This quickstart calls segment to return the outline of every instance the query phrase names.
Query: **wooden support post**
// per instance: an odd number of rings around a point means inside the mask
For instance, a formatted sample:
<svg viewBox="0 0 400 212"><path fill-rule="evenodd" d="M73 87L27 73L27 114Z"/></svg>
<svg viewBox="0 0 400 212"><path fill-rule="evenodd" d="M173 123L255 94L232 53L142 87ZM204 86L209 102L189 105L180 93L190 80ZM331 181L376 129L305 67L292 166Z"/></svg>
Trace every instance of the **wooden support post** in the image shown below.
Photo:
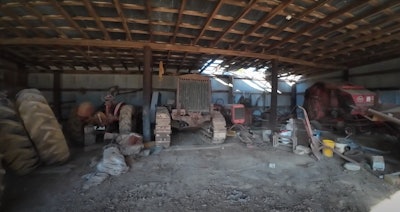
<svg viewBox="0 0 400 212"><path fill-rule="evenodd" d="M233 84L234 80L232 76L229 77L229 82L228 82L230 86L229 87L228 98L228 102L229 104L233 104L234 102L233 86Z"/></svg>
<svg viewBox="0 0 400 212"><path fill-rule="evenodd" d="M144 142L149 142L152 140L151 137L151 120L150 109L152 90L152 51L150 47L148 46L144 46L143 51L144 49L144 63L143 84L143 112L142 116L143 122L143 138Z"/></svg>
<svg viewBox="0 0 400 212"><path fill-rule="evenodd" d="M277 62L276 60L272 60L271 77L271 96L270 115L270 125L272 130L274 130L276 126L277 116L277 105L278 107L277 101L277 97L278 91L277 93L278 87L278 71Z"/></svg>
<svg viewBox="0 0 400 212"><path fill-rule="evenodd" d="M58 71L54 71L53 76L53 102L55 115L59 120L62 119L61 106L61 71L57 70Z"/></svg>
<svg viewBox="0 0 400 212"><path fill-rule="evenodd" d="M293 109L297 106L297 83L296 83L292 85L291 94L291 108L293 112L292 114L294 118L297 118L297 114L296 110Z"/></svg>

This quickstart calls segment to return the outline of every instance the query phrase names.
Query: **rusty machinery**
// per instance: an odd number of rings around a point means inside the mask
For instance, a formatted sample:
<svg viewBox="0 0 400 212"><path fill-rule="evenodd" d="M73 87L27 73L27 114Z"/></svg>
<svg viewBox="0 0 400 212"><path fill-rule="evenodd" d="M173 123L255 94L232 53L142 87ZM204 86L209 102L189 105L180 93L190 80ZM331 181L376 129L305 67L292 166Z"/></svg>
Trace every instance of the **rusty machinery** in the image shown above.
<svg viewBox="0 0 400 212"><path fill-rule="evenodd" d="M305 91L304 107L307 111L309 117L315 128L329 127L341 131L343 131L347 134L352 134L358 131L363 131L369 128L373 123L369 121L367 117L369 109L375 105L376 98L376 94L368 90L361 86L348 84L340 85L327 84L322 82L317 82Z"/></svg>
<svg viewBox="0 0 400 212"><path fill-rule="evenodd" d="M158 107L156 111L156 123L154 132L157 145L168 147L170 144L171 127L178 129L197 128L201 129L203 133L211 143L218 144L224 142L226 137L226 122L224 117L219 111L215 110L211 102L211 85L210 80L208 77L197 74L187 74L178 77L177 84L177 89L175 107L168 109L165 107Z"/></svg>
<svg viewBox="0 0 400 212"><path fill-rule="evenodd" d="M132 131L134 127L135 122L133 115L135 111L133 105L128 105L123 102L116 102L115 99L119 92L118 86L114 86L109 89L106 94L102 99L103 100L103 104L100 109L96 111L92 103L88 102L84 102L80 104L77 108L73 110L68 122L69 135L70 139L74 143L80 146L84 145L84 127L88 125L93 125L97 132L101 133L107 132L111 132L128 133Z"/></svg>

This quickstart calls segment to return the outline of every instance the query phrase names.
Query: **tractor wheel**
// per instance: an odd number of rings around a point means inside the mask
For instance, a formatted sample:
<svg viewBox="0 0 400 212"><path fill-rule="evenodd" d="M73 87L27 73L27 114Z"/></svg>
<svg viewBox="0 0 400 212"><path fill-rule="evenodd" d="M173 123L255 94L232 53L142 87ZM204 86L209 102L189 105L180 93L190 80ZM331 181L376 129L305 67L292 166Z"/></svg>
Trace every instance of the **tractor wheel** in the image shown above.
<svg viewBox="0 0 400 212"><path fill-rule="evenodd" d="M131 105L124 105L123 107L122 105L119 115L119 133L122 134L127 134L132 132L132 117L134 110L133 106Z"/></svg>
<svg viewBox="0 0 400 212"><path fill-rule="evenodd" d="M21 118L22 119L26 129L32 140L35 145L41 159L45 164L52 164L65 162L69 156L69 150L63 133L61 127L49 105L39 101L31 101L23 99L23 96L18 96L17 101L19 103L18 108Z"/></svg>
<svg viewBox="0 0 400 212"><path fill-rule="evenodd" d="M19 175L27 174L34 170L39 164L39 160L38 155L23 126L16 112L12 103L7 99L3 99L0 105L0 150L3 154L3 159L5 166L14 172Z"/></svg>
<svg viewBox="0 0 400 212"><path fill-rule="evenodd" d="M77 109L73 109L68 120L68 137L71 144L75 146L83 147L84 145L84 124L81 120L77 114Z"/></svg>
<svg viewBox="0 0 400 212"><path fill-rule="evenodd" d="M212 134L211 144L223 144L226 138L226 123L225 119L222 114L218 111L213 111L213 114L211 122Z"/></svg>
<svg viewBox="0 0 400 212"><path fill-rule="evenodd" d="M16 104L18 105L22 103L19 101L34 101L41 102L45 104L47 104L47 100L45 98L40 92L39 90L35 89L26 89L22 90L16 94Z"/></svg>

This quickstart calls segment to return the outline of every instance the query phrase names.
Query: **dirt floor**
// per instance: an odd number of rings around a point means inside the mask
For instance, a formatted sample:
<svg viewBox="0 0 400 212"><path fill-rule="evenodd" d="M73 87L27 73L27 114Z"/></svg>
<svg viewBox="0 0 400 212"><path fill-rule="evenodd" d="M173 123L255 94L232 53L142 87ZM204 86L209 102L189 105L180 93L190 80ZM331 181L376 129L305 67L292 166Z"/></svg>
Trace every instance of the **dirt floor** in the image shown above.
<svg viewBox="0 0 400 212"><path fill-rule="evenodd" d="M336 156L318 161L309 156L299 156L287 151L273 148L270 143L257 143L250 148L234 139L230 139L223 145L205 145L198 139L198 135L190 132L185 132L173 137L173 146L156 154L136 158L128 172L116 177L110 177L100 185L84 190L82 176L91 172L96 168L89 166L102 156L102 148L90 151L75 150L69 163L59 167L48 167L42 168L27 176L22 177L8 176L6 180L6 187L4 203L2 211L371 211L391 211L383 208L382 203L388 201L400 188L391 185L369 172L367 168L360 171L348 171L343 168L344 161ZM394 206L386 206L395 211L400 202L398 199Z"/></svg>

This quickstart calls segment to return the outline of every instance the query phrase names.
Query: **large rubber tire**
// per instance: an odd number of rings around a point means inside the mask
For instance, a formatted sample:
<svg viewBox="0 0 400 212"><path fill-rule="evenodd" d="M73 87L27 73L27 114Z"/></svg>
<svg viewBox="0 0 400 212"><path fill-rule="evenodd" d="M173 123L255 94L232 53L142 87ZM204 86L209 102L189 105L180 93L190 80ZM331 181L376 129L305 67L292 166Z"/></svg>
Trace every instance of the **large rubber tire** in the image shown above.
<svg viewBox="0 0 400 212"><path fill-rule="evenodd" d="M4 154L3 158L5 166L14 172L19 175L27 174L34 170L39 164L39 159L38 155L23 126L14 108L14 105L7 99L2 99L0 105L0 152Z"/></svg>
<svg viewBox="0 0 400 212"><path fill-rule="evenodd" d="M132 121L134 109L132 105L123 105L120 110L119 117L119 133L122 134L127 134L132 132Z"/></svg>
<svg viewBox="0 0 400 212"><path fill-rule="evenodd" d="M26 129L32 140L35 145L41 159L45 164L52 164L65 162L69 157L69 149L65 138L60 125L55 117L55 116L49 105L39 101L30 100L26 100L21 97L23 96L18 96L17 101L19 103L18 108L21 118L22 119Z"/></svg>
<svg viewBox="0 0 400 212"><path fill-rule="evenodd" d="M35 89L26 89L22 90L16 94L16 103L17 105L21 104L21 101L34 101L41 102L45 104L48 104L46 99L45 98L41 93L39 90Z"/></svg>
<svg viewBox="0 0 400 212"><path fill-rule="evenodd" d="M81 120L77 114L77 108L76 108L72 110L70 116L68 120L68 124L67 128L68 136L70 143L75 146L82 147L84 146L84 124Z"/></svg>

